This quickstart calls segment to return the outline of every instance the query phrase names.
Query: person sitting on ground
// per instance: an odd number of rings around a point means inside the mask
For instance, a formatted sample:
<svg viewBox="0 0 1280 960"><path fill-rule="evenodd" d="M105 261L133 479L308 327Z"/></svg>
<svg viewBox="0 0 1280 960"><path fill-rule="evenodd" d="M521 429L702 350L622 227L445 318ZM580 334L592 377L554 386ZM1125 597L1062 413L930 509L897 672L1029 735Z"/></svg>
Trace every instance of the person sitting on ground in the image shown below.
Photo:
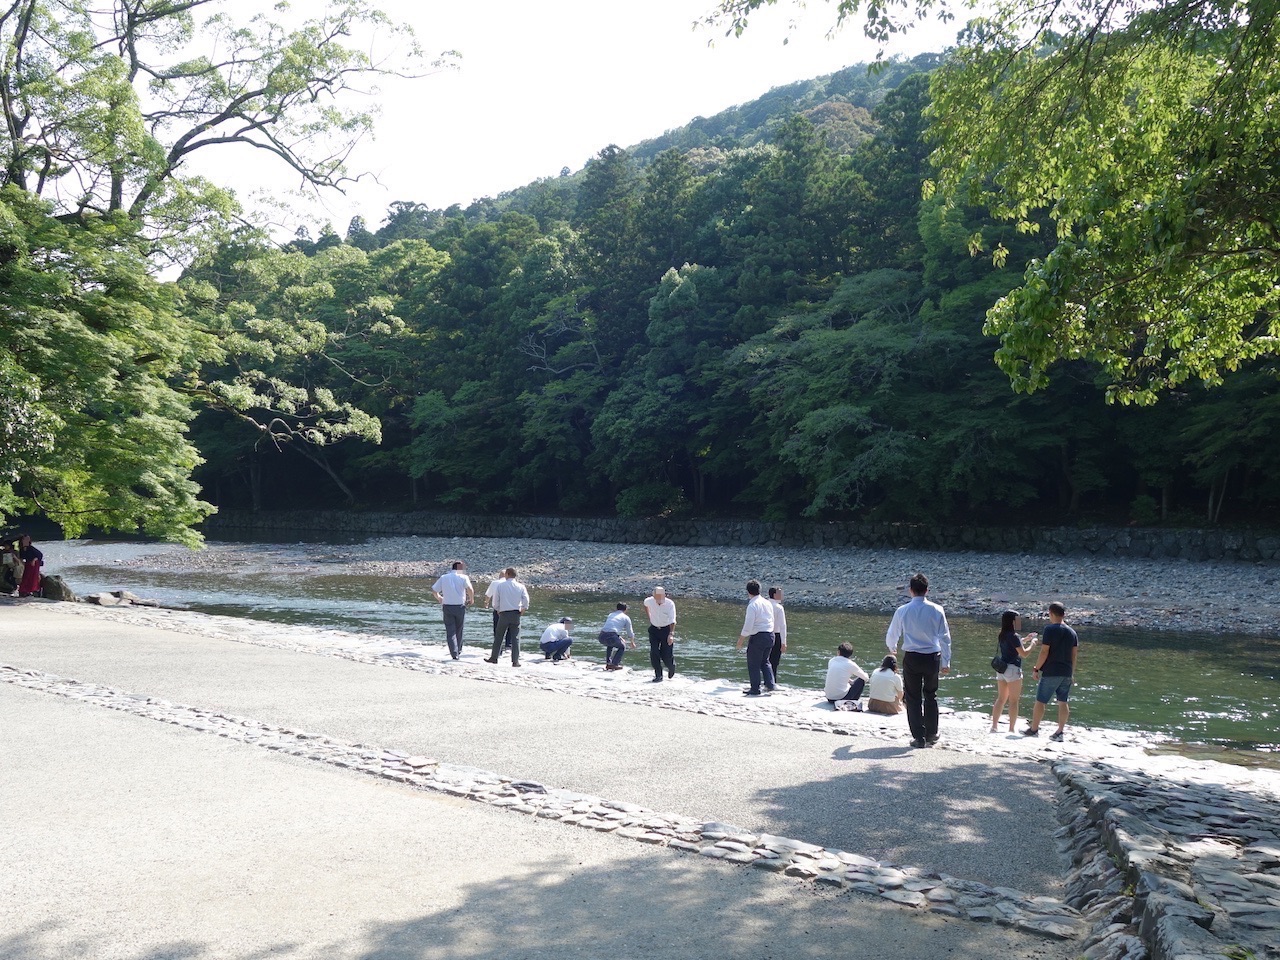
<svg viewBox="0 0 1280 960"><path fill-rule="evenodd" d="M992 712L990 732L996 733L1004 705L1008 703L1009 733L1014 733L1019 711L1019 706L1023 683L1022 655L1030 652L1037 641L1037 634L1031 633L1020 639L1016 631L1021 629L1021 617L1016 611L1008 610L1002 614L1001 630L998 638L999 656L1006 664L1005 670L997 676L997 693Z"/></svg>
<svg viewBox="0 0 1280 960"><path fill-rule="evenodd" d="M855 710L861 710L860 699L868 678L866 672L852 660L853 649L851 643L843 642L838 646L837 655L829 659L825 683L825 696L834 708L839 709L837 705L839 701L851 701Z"/></svg>
<svg viewBox="0 0 1280 960"><path fill-rule="evenodd" d="M599 642L605 647L606 657L605 670L610 671L620 670L627 642L629 642L632 649L636 649L635 636L632 623L627 613L628 605L624 602L618 602L615 610L606 619L598 638Z"/></svg>
<svg viewBox="0 0 1280 960"><path fill-rule="evenodd" d="M887 715L894 715L903 711L904 682L897 671L896 656L889 655L884 658L880 667L872 673L868 687L868 712Z"/></svg>
<svg viewBox="0 0 1280 960"><path fill-rule="evenodd" d="M557 662L571 657L570 650L572 642L571 633L573 626L573 619L564 616L559 622L549 625L544 631L541 637L540 646L544 654L545 658Z"/></svg>

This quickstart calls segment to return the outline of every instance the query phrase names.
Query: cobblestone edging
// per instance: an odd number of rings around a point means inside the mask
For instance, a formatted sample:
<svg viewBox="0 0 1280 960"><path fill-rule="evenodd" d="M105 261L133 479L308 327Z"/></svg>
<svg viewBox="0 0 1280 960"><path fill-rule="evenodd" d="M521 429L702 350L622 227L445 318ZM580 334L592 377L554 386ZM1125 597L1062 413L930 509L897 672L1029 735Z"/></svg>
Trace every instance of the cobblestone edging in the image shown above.
<svg viewBox="0 0 1280 960"><path fill-rule="evenodd" d="M322 736L220 713L0 664L0 681L269 749L400 783L599 832L777 873L830 888L873 894L903 906L977 922L991 922L1058 940L1076 939L1085 932L1078 912L1060 901L885 862L784 837L750 833L732 825L653 811L638 805L570 792L530 781L517 781L482 769L453 765L391 749L344 743Z"/></svg>
<svg viewBox="0 0 1280 960"><path fill-rule="evenodd" d="M1085 942L1085 960L1200 960L1225 956L1245 960L1280 957L1280 832L1274 796L1250 793L1246 785L1227 787L1214 781L1150 776L1103 762L1060 761L1052 766L1062 785L1061 811L1074 811L1058 835L1071 852L1075 868L1067 889L1067 903L1081 910L1093 927Z"/></svg>
<svg viewBox="0 0 1280 960"><path fill-rule="evenodd" d="M225 510L204 521L206 535L313 531L326 534L540 539L675 546L727 546L781 548L905 548L931 550L1207 560L1280 561L1280 535L1271 531L1172 529L1129 527L997 527L849 521L818 522L804 521L775 522L699 519L684 520L503 516L426 512L282 511L252 512Z"/></svg>

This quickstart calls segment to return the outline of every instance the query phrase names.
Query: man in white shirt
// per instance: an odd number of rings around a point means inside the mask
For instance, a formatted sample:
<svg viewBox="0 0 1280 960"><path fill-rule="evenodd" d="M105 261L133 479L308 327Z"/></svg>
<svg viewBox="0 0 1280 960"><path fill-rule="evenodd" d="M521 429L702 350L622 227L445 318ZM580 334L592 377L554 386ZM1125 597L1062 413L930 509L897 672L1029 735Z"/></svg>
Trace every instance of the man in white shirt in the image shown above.
<svg viewBox="0 0 1280 960"><path fill-rule="evenodd" d="M573 618L565 617L556 623L550 624L544 631L540 640L540 646L545 658L558 662L571 657L570 651L572 643L571 633L573 628Z"/></svg>
<svg viewBox="0 0 1280 960"><path fill-rule="evenodd" d="M773 606L775 623L774 634L774 642L769 655L769 661L773 672L775 684L778 682L780 658L787 648L787 627L785 613L783 606L783 590L778 587L769 587L768 592L768 597Z"/></svg>
<svg viewBox="0 0 1280 960"><path fill-rule="evenodd" d="M928 589L928 580L922 573L915 573L908 584L913 598L895 611L886 638L886 647L896 656L899 639L903 644L902 673L906 711L912 738L911 747L918 748L934 745L938 739L938 708L936 695L940 676L950 673L951 655L951 638L943 607L924 598Z"/></svg>
<svg viewBox="0 0 1280 960"><path fill-rule="evenodd" d="M463 624L465 619L466 607L474 603L474 588L470 579L465 573L466 565L464 561L455 561L450 571L440 577L432 587L433 595L442 605L442 612L448 648L453 660L459 659L462 647Z"/></svg>
<svg viewBox="0 0 1280 960"><path fill-rule="evenodd" d="M747 643L747 659L750 687L742 693L756 697L774 691L774 678L768 657L773 645L775 628L773 602L760 594L760 584L754 578L746 584L747 593L751 598L747 605L743 628L735 648L741 651L743 643ZM763 694L761 688L762 677L764 685Z"/></svg>
<svg viewBox="0 0 1280 960"><path fill-rule="evenodd" d="M845 700L852 701L855 710L860 709L860 699L864 688L869 678L859 665L852 660L853 649L851 643L843 642L838 647L837 656L830 658L824 686L824 693L829 702L834 706L840 701Z"/></svg>
<svg viewBox="0 0 1280 960"><path fill-rule="evenodd" d="M504 572L504 578L494 582L491 586L493 592L492 605L497 612L494 630L494 640L490 658L485 658L487 662L496 664L505 640L511 643L511 662L514 667L520 667L520 652L519 635L521 616L529 607L529 592L517 579L517 573L514 567L508 567Z"/></svg>
<svg viewBox="0 0 1280 960"><path fill-rule="evenodd" d="M649 633L651 665L655 673L653 683L662 682L663 678L662 670L665 663L668 678L674 677L674 630L676 623L676 609L673 601L668 598L663 587L659 586L654 588L652 595L643 601L650 622Z"/></svg>

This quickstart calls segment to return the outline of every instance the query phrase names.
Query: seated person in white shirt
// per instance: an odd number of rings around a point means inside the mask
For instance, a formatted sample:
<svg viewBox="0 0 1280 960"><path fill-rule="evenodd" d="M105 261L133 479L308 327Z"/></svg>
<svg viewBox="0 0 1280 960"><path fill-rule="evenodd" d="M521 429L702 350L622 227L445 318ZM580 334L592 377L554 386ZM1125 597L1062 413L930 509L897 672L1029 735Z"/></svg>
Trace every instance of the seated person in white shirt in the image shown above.
<svg viewBox="0 0 1280 960"><path fill-rule="evenodd" d="M870 680L868 692L868 712L890 715L895 715L903 711L904 683L897 669L896 656L890 655L885 657L880 668L873 672Z"/></svg>
<svg viewBox="0 0 1280 960"><path fill-rule="evenodd" d="M570 635L573 627L573 619L566 617L557 622L550 625L544 630L540 640L540 646L546 658L556 662L569 658L572 639Z"/></svg>
<svg viewBox="0 0 1280 960"><path fill-rule="evenodd" d="M851 643L843 642L838 647L837 656L830 658L828 665L825 683L825 696L834 707L841 700L853 701L855 711L860 709L860 698L868 678L867 674L852 660L853 649Z"/></svg>

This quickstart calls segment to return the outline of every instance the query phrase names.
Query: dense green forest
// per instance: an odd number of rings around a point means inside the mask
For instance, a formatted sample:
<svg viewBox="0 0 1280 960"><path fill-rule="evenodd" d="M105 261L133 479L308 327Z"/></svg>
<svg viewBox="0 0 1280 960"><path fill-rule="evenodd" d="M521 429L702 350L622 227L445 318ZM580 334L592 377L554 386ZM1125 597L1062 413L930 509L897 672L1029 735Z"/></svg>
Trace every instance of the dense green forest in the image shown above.
<svg viewBox="0 0 1280 960"><path fill-rule="evenodd" d="M186 279L207 294L209 310L298 339L299 347L260 354L259 370L278 384L297 384L376 417L382 441L329 436L326 444L272 443L241 418L208 409L194 422L193 441L207 462L195 473L207 499L222 507L375 506L593 514L845 518L1206 523L1272 516L1280 496L1271 437L1278 415L1274 362L1263 360L1229 376L1220 388L1184 384L1152 407L1107 404L1099 369L1086 361L1059 363L1040 392L1017 394L993 360L998 343L982 333L987 311L1053 248L1054 230L1030 231L930 196L926 112L936 57L919 57L800 83L628 149L607 146L581 170L446 211L398 201L377 230L360 221L279 248L247 232L198 262ZM976 235L1002 262L974 249Z"/></svg>

